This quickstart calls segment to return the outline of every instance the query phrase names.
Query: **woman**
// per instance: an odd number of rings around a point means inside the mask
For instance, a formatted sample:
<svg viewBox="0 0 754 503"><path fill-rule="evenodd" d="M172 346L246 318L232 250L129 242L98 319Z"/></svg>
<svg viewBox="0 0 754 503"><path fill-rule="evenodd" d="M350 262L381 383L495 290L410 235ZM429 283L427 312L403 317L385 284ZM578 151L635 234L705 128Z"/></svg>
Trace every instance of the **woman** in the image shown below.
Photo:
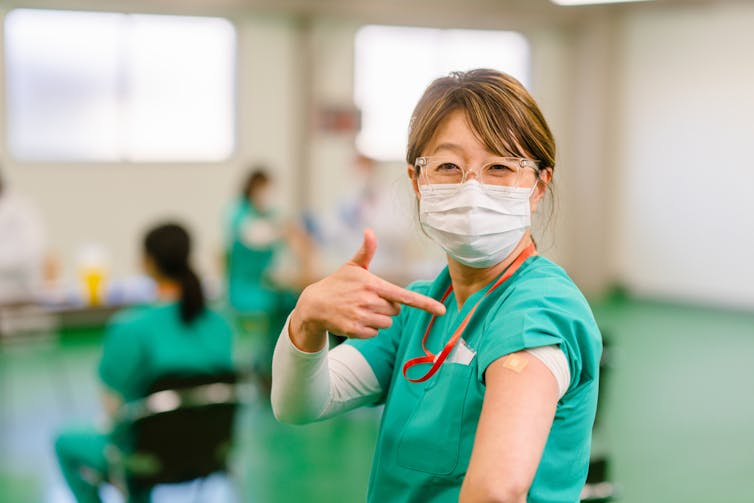
<svg viewBox="0 0 754 503"><path fill-rule="evenodd" d="M361 250L335 273L305 289L280 336L275 352L272 397L275 414L285 422L315 421L361 405L385 404L369 486L370 502L438 501L577 502L587 473L591 431L596 405L601 337L586 300L561 268L537 254L530 232L530 216L537 208L551 180L556 162L553 137L536 103L518 81L494 70L476 70L434 80L417 104L411 122L407 151L408 175L417 198L422 229L447 252L448 267L432 281L415 283L405 290L371 275L367 270L376 246L374 235L367 229ZM329 353L324 343L327 331L347 335L350 340Z"/></svg>
<svg viewBox="0 0 754 503"><path fill-rule="evenodd" d="M154 305L131 309L118 315L108 326L98 374L104 386L103 404L108 417L111 420L122 403L143 397L155 379L168 374L204 374L230 370L232 366L232 334L230 328L221 316L207 308L199 280L189 264L190 239L188 234L180 225L166 224L150 230L144 240L144 269L157 282L157 301ZM104 450L110 441L110 433L88 428L81 430L68 430L59 435L55 443L55 450L64 476L78 502L99 502L98 483L107 479L109 468ZM147 501L149 495L138 495Z"/></svg>
<svg viewBox="0 0 754 503"><path fill-rule="evenodd" d="M274 307L276 292L268 283L268 274L275 252L281 246L283 236L273 211L269 206L271 180L264 169L258 168L252 171L244 182L240 197L230 212L228 223L227 278L228 298L231 305L239 312L262 312Z"/></svg>
<svg viewBox="0 0 754 503"><path fill-rule="evenodd" d="M226 223L227 231L227 286L229 303L237 311L243 313L270 312L278 307L281 295L285 295L271 277L274 258L287 244L301 263L302 275L307 275L310 269L311 247L307 236L300 228L292 224L283 223L272 206L272 180L265 167L257 166L250 171L243 185L240 196L230 209Z"/></svg>
<svg viewBox="0 0 754 503"><path fill-rule="evenodd" d="M261 327L260 333L261 337L254 349L252 365L264 396L268 395L270 387L272 355L279 328L295 305L301 281L308 281L311 269L311 246L305 233L297 225L283 222L272 205L272 180L265 166L255 166L249 173L243 184L240 196L230 210L226 224L228 237L226 251L227 264L226 271L227 295L237 328L242 333L254 333L254 327ZM286 247L290 248L299 264L300 277L283 273L286 285L273 276L276 257L284 251Z"/></svg>

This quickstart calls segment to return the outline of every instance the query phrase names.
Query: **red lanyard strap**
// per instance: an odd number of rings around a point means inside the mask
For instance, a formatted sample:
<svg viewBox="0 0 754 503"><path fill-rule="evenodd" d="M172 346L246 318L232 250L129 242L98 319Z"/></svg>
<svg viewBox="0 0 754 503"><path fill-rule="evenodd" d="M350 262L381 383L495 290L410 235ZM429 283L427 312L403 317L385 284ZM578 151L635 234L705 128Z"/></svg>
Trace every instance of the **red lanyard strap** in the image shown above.
<svg viewBox="0 0 754 503"><path fill-rule="evenodd" d="M527 248L523 250L503 274L489 289L484 295L470 310L462 322L456 329L453 334L440 353L437 356L427 349L426 342L437 315L433 315L422 339L422 347L425 353L424 356L411 359L405 362L403 369L403 376L410 382L415 383L424 382L433 376L444 362L453 349L460 338L471 319L479 304L484 298L501 285L515 273L523 263L528 258L536 253L535 245L532 242ZM408 377L407 373L410 368L420 364L432 364L431 368L421 377L414 379ZM444 294L441 300L443 304L452 291L452 283Z"/></svg>

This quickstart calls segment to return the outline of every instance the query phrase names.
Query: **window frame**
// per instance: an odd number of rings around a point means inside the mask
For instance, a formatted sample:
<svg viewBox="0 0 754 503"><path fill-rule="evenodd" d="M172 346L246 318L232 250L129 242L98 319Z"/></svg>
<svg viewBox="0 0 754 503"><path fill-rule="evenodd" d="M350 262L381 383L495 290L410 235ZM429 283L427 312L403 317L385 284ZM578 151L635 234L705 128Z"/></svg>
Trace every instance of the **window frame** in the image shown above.
<svg viewBox="0 0 754 503"><path fill-rule="evenodd" d="M239 77L240 62L239 51L240 32L238 22L231 17L211 12L203 13L192 12L188 13L140 10L134 11L104 9L75 9L53 6L46 7L13 7L6 10L0 8L0 101L6 109L0 115L0 157L18 166L33 167L53 166L67 168L84 166L88 167L137 166L183 167L210 166L222 166L237 160L241 150L239 145L240 133L239 129L241 112L240 108ZM7 45L6 40L6 17L16 10L24 10L116 14L127 16L156 16L190 18L213 18L227 22L232 30L233 47L229 58L231 66L230 79L231 87L229 96L231 107L231 148L223 158L213 159L180 158L136 160L127 155L123 155L116 159L68 159L34 159L16 155L11 146L10 137L11 128L8 86Z"/></svg>

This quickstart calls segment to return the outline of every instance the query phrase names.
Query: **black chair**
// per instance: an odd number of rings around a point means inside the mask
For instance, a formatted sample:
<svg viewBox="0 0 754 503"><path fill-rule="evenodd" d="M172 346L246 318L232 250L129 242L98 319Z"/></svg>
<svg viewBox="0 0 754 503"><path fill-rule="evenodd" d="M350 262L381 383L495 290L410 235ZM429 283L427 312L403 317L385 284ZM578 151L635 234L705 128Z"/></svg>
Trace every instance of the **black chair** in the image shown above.
<svg viewBox="0 0 754 503"><path fill-rule="evenodd" d="M113 468L110 479L127 494L129 501L147 501L152 488L157 485L179 483L198 479L202 480L214 473L227 472L227 462L233 439L234 419L239 404L238 375L235 371L201 376L166 376L156 381L143 399L125 404L117 415L112 444L108 449L108 457Z"/></svg>
<svg viewBox="0 0 754 503"><path fill-rule="evenodd" d="M591 456L586 482L582 491L580 503L609 503L618 498L618 491L616 485L611 481L610 474L609 459L604 456L599 457ZM605 332L605 330L601 330L603 335L603 352L599 363L600 375L600 383L598 391L598 407L594 425L595 429L604 423L603 412L605 405L605 391L607 387L607 378L614 363L611 359L613 358L612 347L609 336Z"/></svg>
<svg viewBox="0 0 754 503"><path fill-rule="evenodd" d="M609 481L608 472L608 460L605 458L597 458L590 460L588 476L581 497L580 503L608 503L613 501L617 496L617 491L615 485Z"/></svg>

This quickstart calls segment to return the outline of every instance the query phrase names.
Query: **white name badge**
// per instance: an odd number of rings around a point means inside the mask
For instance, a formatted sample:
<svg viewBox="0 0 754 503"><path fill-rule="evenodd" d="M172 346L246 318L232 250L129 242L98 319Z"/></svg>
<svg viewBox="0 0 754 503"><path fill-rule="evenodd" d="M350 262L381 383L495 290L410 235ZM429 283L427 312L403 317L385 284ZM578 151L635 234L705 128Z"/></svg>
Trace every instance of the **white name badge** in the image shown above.
<svg viewBox="0 0 754 503"><path fill-rule="evenodd" d="M464 340L461 338L456 345L456 346L450 354L446 362L456 363L465 365L469 365L477 353L472 349L468 347Z"/></svg>

